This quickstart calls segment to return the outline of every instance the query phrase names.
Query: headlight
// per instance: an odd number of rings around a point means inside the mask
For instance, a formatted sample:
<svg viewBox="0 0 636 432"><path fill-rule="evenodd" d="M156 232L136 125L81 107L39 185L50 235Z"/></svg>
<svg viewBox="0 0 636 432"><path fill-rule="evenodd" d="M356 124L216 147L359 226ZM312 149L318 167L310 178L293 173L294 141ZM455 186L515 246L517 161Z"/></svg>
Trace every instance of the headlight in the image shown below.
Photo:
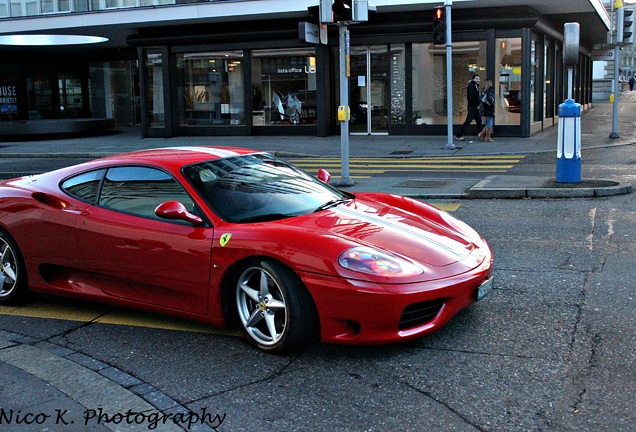
<svg viewBox="0 0 636 432"><path fill-rule="evenodd" d="M422 274L424 270L416 264L395 256L391 254L367 247L354 247L342 253L338 260L339 264L344 268L354 271L369 274L388 277L404 277Z"/></svg>

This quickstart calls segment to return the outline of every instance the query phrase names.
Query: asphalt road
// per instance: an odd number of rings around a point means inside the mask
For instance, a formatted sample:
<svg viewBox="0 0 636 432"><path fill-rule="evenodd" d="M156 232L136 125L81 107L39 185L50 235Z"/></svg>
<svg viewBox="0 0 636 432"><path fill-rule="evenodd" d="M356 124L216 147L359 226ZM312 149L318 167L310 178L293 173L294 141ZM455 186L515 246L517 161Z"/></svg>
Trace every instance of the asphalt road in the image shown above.
<svg viewBox="0 0 636 432"><path fill-rule="evenodd" d="M51 413L68 408L64 418L69 424L54 423L55 415L39 425L12 424L7 430L133 430L131 425L91 422L84 426L84 415L105 406L122 413L145 406L148 412L209 413L207 425L193 424L190 430L252 431L256 430L307 431L632 431L636 429L636 353L636 283L633 255L636 251L636 206L634 193L603 198L543 200L460 200L454 214L477 229L492 245L495 255L495 289L488 297L456 316L447 327L434 335L404 344L375 347L352 347L315 344L288 356L271 356L252 349L237 335L126 324L108 324L92 318L56 319L1 315L0 325L0 355L21 347L31 354L32 372L25 374L21 367L1 360L0 408ZM636 154L633 145L609 150L593 150L584 154L584 176L611 177L635 183ZM105 377L133 395L128 402L114 404L116 389L88 398L72 398L63 370L68 361L95 372L95 379L84 384L100 389ZM515 166L515 170L553 169L553 162L539 155ZM149 430L150 423L144 422L136 430Z"/></svg>

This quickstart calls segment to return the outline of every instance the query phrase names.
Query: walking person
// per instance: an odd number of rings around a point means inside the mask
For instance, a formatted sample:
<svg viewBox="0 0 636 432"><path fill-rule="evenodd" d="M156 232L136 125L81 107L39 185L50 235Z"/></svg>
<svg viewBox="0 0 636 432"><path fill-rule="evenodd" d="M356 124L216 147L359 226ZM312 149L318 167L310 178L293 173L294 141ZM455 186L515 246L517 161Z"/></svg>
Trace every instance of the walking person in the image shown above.
<svg viewBox="0 0 636 432"><path fill-rule="evenodd" d="M628 82L630 92L631 90L632 92L634 88L635 78L632 74L632 76L630 76Z"/></svg>
<svg viewBox="0 0 636 432"><path fill-rule="evenodd" d="M482 131L478 135L482 141L490 142L494 141L491 136L493 130L495 113L495 99L494 88L492 80L487 79L482 93L481 100L482 107L481 110L482 115L486 118L486 124Z"/></svg>
<svg viewBox="0 0 636 432"><path fill-rule="evenodd" d="M464 133L466 129L474 119L477 125L478 130L482 130L482 125L481 116L479 112L481 102L480 97L480 89L479 91L480 78L478 74L474 74L468 84L467 89L467 116L458 133L455 138L460 141L464 141Z"/></svg>

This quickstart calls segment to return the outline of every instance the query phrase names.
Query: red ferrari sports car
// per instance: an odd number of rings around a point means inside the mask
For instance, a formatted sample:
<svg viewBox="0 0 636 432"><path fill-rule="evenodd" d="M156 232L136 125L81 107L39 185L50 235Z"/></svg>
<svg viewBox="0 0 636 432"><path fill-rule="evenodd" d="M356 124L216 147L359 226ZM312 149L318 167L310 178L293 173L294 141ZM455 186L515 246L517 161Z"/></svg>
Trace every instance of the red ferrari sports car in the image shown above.
<svg viewBox="0 0 636 432"><path fill-rule="evenodd" d="M325 343L368 344L390 343L415 338L438 330L454 315L492 290L492 252L486 241L467 225L426 203L393 194L344 192L329 185L328 173L322 170L316 178L267 153L238 148L176 147L121 154L38 175L0 181L0 303L19 302L31 292L49 293L165 313L222 326L238 324L252 344L267 352L286 352L318 338Z"/></svg>

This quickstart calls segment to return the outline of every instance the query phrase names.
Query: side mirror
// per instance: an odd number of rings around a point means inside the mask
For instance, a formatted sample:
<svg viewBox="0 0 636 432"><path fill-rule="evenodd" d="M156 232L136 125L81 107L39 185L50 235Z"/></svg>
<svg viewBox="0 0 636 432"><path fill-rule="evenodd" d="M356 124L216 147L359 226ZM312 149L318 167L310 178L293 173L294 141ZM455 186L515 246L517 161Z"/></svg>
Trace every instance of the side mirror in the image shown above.
<svg viewBox="0 0 636 432"><path fill-rule="evenodd" d="M318 172L318 179L324 183L328 183L330 179L330 174L327 170L323 169L319 169Z"/></svg>
<svg viewBox="0 0 636 432"><path fill-rule="evenodd" d="M155 215L161 218L171 220L180 220L188 222L194 225L202 225L203 221L201 218L188 212L183 204L177 201L166 201L155 208Z"/></svg>

